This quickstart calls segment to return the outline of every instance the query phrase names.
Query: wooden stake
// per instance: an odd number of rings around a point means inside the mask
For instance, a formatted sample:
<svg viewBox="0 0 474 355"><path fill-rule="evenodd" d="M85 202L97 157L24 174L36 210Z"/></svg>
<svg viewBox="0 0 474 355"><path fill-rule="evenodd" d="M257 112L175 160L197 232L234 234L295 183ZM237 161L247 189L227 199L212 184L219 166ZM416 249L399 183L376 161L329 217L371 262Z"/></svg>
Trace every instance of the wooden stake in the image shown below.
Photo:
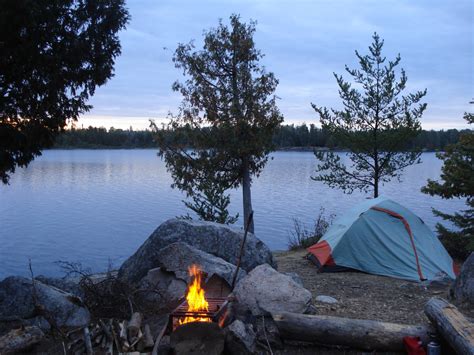
<svg viewBox="0 0 474 355"><path fill-rule="evenodd" d="M243 255L245 243L246 241L249 228L253 219L253 211L251 211L249 215L247 223L245 227L244 236L241 243L239 255L236 264L236 270L232 281L231 290L233 290L235 286L238 274L240 267L241 259Z"/></svg>

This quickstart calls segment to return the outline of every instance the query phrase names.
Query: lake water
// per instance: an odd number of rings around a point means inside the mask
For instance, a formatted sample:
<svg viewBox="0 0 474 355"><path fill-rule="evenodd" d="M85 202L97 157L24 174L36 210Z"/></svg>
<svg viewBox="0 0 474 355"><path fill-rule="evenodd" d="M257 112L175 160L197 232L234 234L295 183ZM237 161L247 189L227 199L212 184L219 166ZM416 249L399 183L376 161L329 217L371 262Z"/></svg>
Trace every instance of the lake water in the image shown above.
<svg viewBox="0 0 474 355"><path fill-rule="evenodd" d="M31 258L35 274L60 275L61 271L54 262L59 260L78 261L95 271L105 270L110 263L117 266L135 251L159 224L170 218L187 213L181 193L170 188L171 178L154 150L53 150L46 152L26 169L20 169L13 175L10 186L0 186L0 279L11 274L28 275L28 260ZM321 208L325 208L328 213L340 214L367 196L360 193L347 195L310 179L317 162L311 152L275 152L259 178L255 179L252 190L256 235L274 249L285 249L294 218L298 218L309 227ZM461 200L443 200L423 194L419 191L428 178L438 179L442 164L433 153L423 153L423 164L407 168L402 182L394 181L380 188L382 193L416 212L432 229L438 220L432 215L431 206L447 212L458 210L465 206ZM240 190L231 191L232 199L231 212L240 212L242 199ZM243 224L239 219L238 226Z"/></svg>

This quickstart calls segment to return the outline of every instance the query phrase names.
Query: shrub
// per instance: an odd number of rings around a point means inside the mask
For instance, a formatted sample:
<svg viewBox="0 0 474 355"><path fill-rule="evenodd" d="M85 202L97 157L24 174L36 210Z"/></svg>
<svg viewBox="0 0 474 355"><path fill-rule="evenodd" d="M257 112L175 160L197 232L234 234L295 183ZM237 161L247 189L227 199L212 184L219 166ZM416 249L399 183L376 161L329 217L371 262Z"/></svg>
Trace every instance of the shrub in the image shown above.
<svg viewBox="0 0 474 355"><path fill-rule="evenodd" d="M288 240L288 250L295 250L309 247L319 241L321 237L325 234L327 230L332 223L334 216L333 214L326 216L324 208L320 208L319 213L315 221L312 229L308 229L298 218L293 218L293 229L290 233Z"/></svg>

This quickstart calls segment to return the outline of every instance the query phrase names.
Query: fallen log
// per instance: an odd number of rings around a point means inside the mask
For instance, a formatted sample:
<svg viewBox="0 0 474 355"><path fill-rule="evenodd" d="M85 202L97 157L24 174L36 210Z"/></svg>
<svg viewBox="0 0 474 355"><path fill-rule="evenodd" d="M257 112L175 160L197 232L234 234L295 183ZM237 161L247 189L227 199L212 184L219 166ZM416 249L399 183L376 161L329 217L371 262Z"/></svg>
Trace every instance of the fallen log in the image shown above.
<svg viewBox="0 0 474 355"><path fill-rule="evenodd" d="M419 336L425 345L429 339L428 334L430 331L430 327L419 325L406 325L369 320L353 319L329 316L296 314L296 313L283 312L279 314L272 315L280 334L284 339L331 345L346 346L352 348L364 350L393 351L404 351L403 337L408 336Z"/></svg>
<svg viewBox="0 0 474 355"><path fill-rule="evenodd" d="M434 297L427 302L425 306L425 313L431 321L436 327L438 331L458 354L473 355L474 353L474 324L464 317L455 306L440 298Z"/></svg>
<svg viewBox="0 0 474 355"><path fill-rule="evenodd" d="M34 326L30 326L23 329L15 329L6 334L0 338L0 354L21 353L29 349L33 346L41 341L44 337L44 333L38 327Z"/></svg>

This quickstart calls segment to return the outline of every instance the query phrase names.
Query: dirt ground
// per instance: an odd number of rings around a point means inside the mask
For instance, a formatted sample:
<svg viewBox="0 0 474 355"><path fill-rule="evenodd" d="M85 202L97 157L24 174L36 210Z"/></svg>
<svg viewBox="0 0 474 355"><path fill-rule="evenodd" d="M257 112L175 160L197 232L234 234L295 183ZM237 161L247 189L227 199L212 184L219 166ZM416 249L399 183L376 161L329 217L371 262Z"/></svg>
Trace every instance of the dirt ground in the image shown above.
<svg viewBox="0 0 474 355"><path fill-rule="evenodd" d="M313 293L313 310L315 314L374 320L406 324L418 324L429 323L423 311L424 305L431 297L436 296L447 298L450 285L433 284L427 287L415 282L357 272L323 273L318 273L313 263L305 258L307 253L304 249L298 251L278 252L274 253L278 264L278 271L283 272L295 272L300 275L305 287ZM326 304L314 301L317 295L324 295L333 297L339 301L335 304ZM468 316L473 316L472 312L468 312Z"/></svg>

